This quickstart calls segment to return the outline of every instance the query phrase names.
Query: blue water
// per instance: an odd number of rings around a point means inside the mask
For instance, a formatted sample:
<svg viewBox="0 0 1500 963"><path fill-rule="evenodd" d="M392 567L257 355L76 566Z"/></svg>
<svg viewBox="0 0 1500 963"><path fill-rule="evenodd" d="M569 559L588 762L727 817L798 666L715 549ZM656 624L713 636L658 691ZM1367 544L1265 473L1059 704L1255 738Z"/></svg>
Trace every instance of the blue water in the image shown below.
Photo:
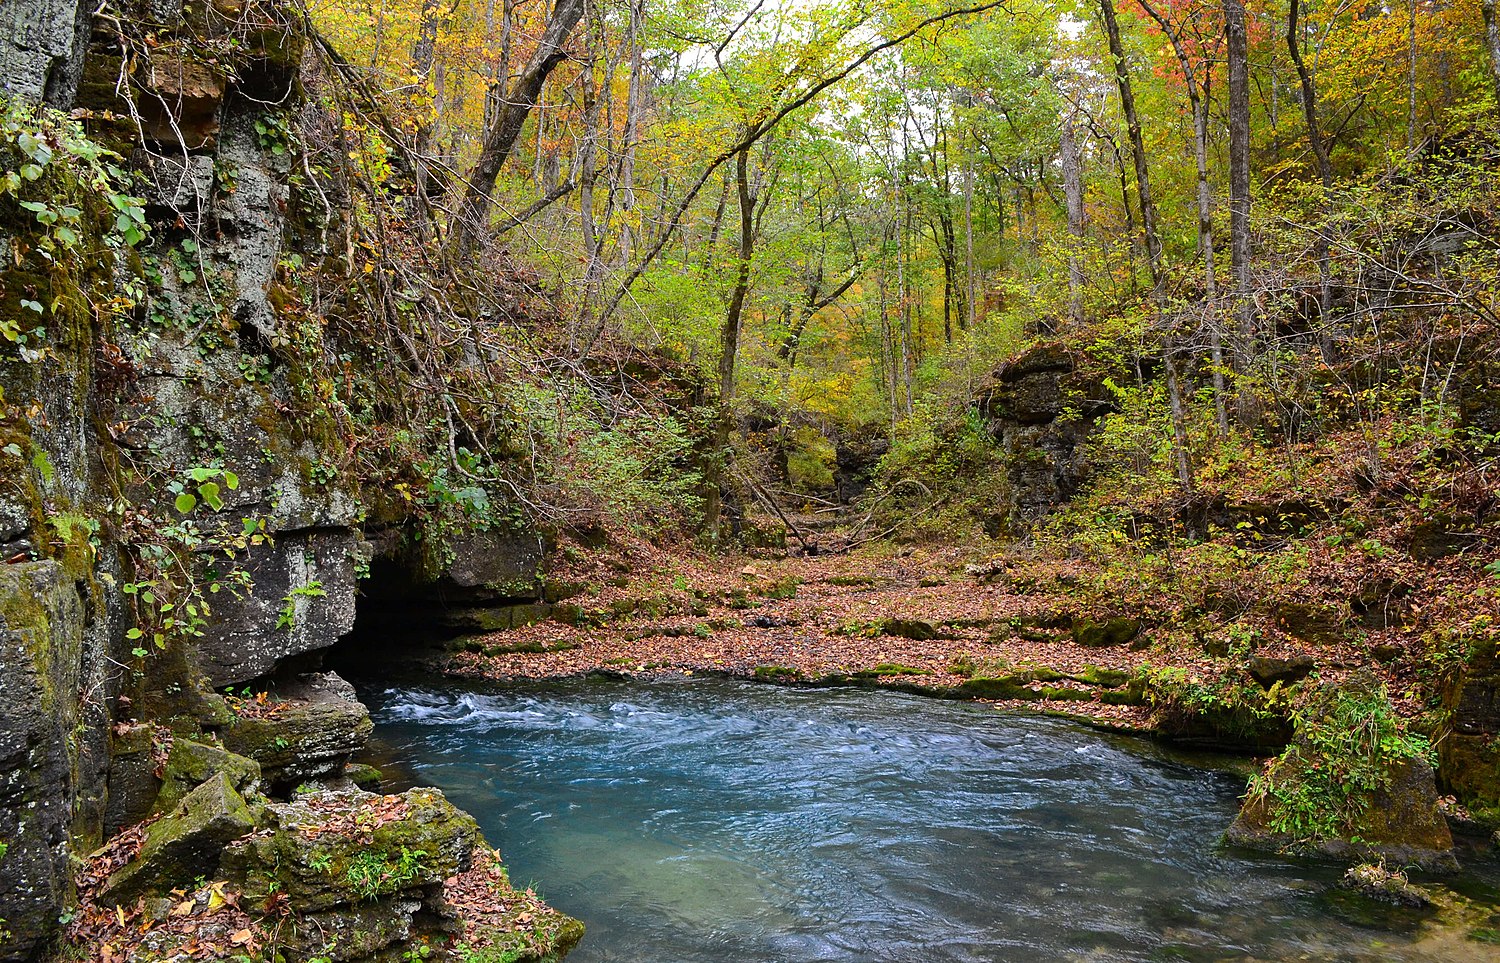
<svg viewBox="0 0 1500 963"><path fill-rule="evenodd" d="M644 963L855 961L1377 960L1494 959L1493 947L1434 939L1410 920L1373 927L1356 923L1327 900L1334 870L1224 852L1218 839L1234 815L1244 779L1135 740L1104 735L1058 720L1005 714L980 706L858 690L802 690L721 681L643 682L590 679L479 690L441 681L367 692L384 750L410 762L415 779L438 786L477 818L519 885L532 881L549 902L586 922L589 934L569 960Z"/></svg>

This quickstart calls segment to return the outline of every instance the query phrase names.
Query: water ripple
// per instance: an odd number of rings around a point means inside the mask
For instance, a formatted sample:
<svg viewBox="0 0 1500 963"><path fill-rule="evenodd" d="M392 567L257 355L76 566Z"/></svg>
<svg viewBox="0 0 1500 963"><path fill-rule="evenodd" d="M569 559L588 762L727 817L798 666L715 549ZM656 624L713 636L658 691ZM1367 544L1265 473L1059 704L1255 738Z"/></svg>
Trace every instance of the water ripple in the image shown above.
<svg viewBox="0 0 1500 963"><path fill-rule="evenodd" d="M1197 769L1146 744L1093 734L1056 720L1002 715L981 707L882 693L795 690L712 681L649 684L588 680L478 691L442 684L369 693L380 738L412 758L415 771L476 815L520 882L536 881L550 901L585 920L590 935L569 960L644 963L903 961L1350 960L1422 959L1402 934L1363 930L1324 915L1317 897L1331 879L1327 870L1236 858L1217 847L1243 785L1225 774Z"/></svg>

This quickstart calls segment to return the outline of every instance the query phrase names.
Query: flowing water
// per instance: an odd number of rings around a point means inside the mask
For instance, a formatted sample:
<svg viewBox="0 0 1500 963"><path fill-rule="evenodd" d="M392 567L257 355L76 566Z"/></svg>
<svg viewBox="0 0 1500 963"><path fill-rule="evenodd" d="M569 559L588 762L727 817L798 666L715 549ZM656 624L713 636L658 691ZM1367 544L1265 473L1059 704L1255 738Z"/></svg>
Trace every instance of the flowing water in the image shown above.
<svg viewBox="0 0 1500 963"><path fill-rule="evenodd" d="M489 840L503 852L517 885L532 881L549 902L586 922L589 934L569 960L644 963L854 961L1378 960L1493 959L1493 947L1432 934L1412 918L1386 918L1376 927L1328 895L1334 870L1224 852L1217 842L1235 812L1244 777L1206 768L1140 740L1107 736L1055 719L1002 714L982 706L859 690L803 690L712 680L642 683L597 678L481 689L438 681L366 692L384 748L477 817ZM1488 890L1497 873L1484 861L1464 879L1471 889Z"/></svg>

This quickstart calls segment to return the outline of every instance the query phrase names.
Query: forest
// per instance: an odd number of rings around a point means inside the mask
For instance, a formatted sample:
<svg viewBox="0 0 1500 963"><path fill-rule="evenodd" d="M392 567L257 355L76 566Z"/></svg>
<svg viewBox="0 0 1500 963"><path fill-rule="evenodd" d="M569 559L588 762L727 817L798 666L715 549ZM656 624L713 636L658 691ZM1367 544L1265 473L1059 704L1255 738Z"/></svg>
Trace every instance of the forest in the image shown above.
<svg viewBox="0 0 1500 963"><path fill-rule="evenodd" d="M0 961L535 962L561 960L1500 960L1500 25L1493 0L797 0L4 0L0 145L0 763Z"/></svg>

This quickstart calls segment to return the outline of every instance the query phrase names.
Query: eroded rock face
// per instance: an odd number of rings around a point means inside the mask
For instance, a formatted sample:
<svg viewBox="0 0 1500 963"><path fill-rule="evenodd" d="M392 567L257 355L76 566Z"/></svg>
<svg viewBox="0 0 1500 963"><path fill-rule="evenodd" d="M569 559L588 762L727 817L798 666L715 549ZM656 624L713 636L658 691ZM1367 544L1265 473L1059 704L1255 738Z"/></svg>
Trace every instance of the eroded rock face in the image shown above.
<svg viewBox="0 0 1500 963"><path fill-rule="evenodd" d="M1078 491L1088 474L1081 447L1099 418L1114 409L1103 388L1078 376L1074 360L1060 345L1042 343L1000 367L976 394L974 404L986 419L991 433L1004 451L1008 466L1010 494L1003 529L1020 532Z"/></svg>
<svg viewBox="0 0 1500 963"><path fill-rule="evenodd" d="M0 78L0 88L10 97L26 103L46 103L60 107L70 103L79 83L94 4L72 0L5 0L0 7Z"/></svg>
<svg viewBox="0 0 1500 963"><path fill-rule="evenodd" d="M0 859L0 916L14 936L0 946L0 960L24 960L50 929L69 897L69 842L76 790L78 698L83 658L83 607L76 590L57 562L0 565L0 703L0 841L7 845Z"/></svg>
<svg viewBox="0 0 1500 963"><path fill-rule="evenodd" d="M245 681L267 673L286 657L328 647L354 625L358 537L352 529L305 529L283 534L270 545L250 549L242 563L254 583L254 590L238 600L230 597L217 604L216 618L197 645L199 664L212 685L221 686Z"/></svg>
<svg viewBox="0 0 1500 963"><path fill-rule="evenodd" d="M266 783L274 788L290 789L307 780L332 778L342 775L346 761L363 747L373 728L369 714L349 684L331 672L304 675L295 683L281 687L267 714L238 718L223 734L226 748L257 763Z"/></svg>
<svg viewBox="0 0 1500 963"><path fill-rule="evenodd" d="M1491 635L1473 642L1468 664L1445 694L1445 705L1450 711L1448 732L1438 743L1440 777L1444 786L1452 792L1484 822L1500 824L1500 641Z"/></svg>

